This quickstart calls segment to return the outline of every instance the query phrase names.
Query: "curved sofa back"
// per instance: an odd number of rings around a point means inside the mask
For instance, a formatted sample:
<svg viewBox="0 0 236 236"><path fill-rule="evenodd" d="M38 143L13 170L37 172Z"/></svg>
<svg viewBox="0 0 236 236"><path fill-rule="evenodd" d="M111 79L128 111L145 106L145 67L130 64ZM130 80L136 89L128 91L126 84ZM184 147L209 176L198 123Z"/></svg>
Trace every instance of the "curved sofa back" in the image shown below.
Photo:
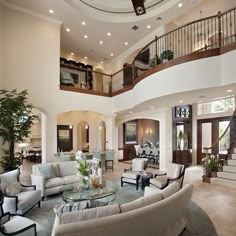
<svg viewBox="0 0 236 236"><path fill-rule="evenodd" d="M106 217L80 222L59 225L55 230L55 235L86 236L113 236L130 235L141 236L145 235L154 236L178 236L182 232L185 227L185 222L183 214L185 208L191 198L193 189L192 184L186 184L181 190L169 197L163 200L139 209Z"/></svg>

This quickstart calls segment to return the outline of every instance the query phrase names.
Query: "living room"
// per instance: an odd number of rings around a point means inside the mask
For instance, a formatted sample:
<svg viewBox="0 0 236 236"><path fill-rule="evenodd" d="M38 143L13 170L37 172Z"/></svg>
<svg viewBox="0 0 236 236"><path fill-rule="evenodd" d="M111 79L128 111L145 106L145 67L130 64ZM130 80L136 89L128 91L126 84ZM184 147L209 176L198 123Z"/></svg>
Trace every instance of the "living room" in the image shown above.
<svg viewBox="0 0 236 236"><path fill-rule="evenodd" d="M119 155L119 146L118 135L119 126L129 121L140 119L152 119L160 122L160 168L165 170L170 162L172 162L173 150L171 139L173 131L172 122L172 107L187 104L192 104L195 115L193 135L193 164L197 164L196 143L197 102L201 102L202 93L209 95L205 100L229 95L226 90L232 89L231 95L235 94L235 70L234 66L235 50L219 56L178 65L159 72L143 80L131 90L113 97L97 96L84 93L78 93L60 90L60 81L59 58L65 56L61 51L60 41L62 36L66 34L64 30L66 26L61 24L60 20L50 18L48 14L46 18L34 16L31 11L23 10L18 6L9 6L7 1L0 2L0 46L0 87L12 90L16 88L20 91L24 89L29 89L29 100L42 113L42 163L53 161L55 156L58 152L57 145L57 135L58 115L68 112L93 112L97 115L90 119L95 123L92 138L88 143L91 150L103 147L99 133L100 121L105 121L106 130L105 149L114 149L116 163L114 176L121 178L124 168L130 164L118 163ZM197 176L196 187L193 196L205 196L208 200L198 199L202 207L209 214L215 225L223 221L228 226L223 229L229 234L224 234L222 229L217 228L217 232L223 235L230 235L235 233L235 229L229 220L224 219L223 215L234 214L228 208L228 204L232 207L234 190L222 187L210 186L201 182L202 169L196 175L194 171L187 175L186 180L192 181L193 176ZM113 72L121 68L124 60L118 57L116 62L111 60L109 64L94 63L94 66L105 70L107 66ZM223 7L220 1L216 4L208 0L205 6L214 5L214 15L219 9L223 12L235 5L234 1L226 1L229 5ZM222 214L214 215L215 206L212 202L217 202L217 197L224 201L228 201ZM128 58L135 50L131 47L122 58ZM152 108L152 99L159 97L156 106ZM232 111L220 114L224 116L232 116ZM196 7L194 16L199 15L200 8ZM66 125L72 125L69 121L60 123ZM136 46L136 51L145 44ZM85 118L81 119L87 121L87 117L83 114ZM217 87L222 87L218 93ZM71 51L67 51L68 58ZM73 125L73 130L78 128ZM73 60L77 58L70 56ZM150 171L155 173L155 169ZM206 14L204 10L202 14Z"/></svg>

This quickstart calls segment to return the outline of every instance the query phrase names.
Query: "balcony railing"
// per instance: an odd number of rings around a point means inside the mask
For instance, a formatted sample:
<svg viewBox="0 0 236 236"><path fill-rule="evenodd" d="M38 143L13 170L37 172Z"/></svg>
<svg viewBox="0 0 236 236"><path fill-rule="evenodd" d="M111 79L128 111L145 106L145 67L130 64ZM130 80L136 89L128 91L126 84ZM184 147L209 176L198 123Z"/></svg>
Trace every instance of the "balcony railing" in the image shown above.
<svg viewBox="0 0 236 236"><path fill-rule="evenodd" d="M131 64L125 64L122 69L111 75L94 71L88 72L88 69L82 69L74 65L73 67L61 64L61 68L63 67L81 73L85 73L85 75L79 75L85 78L83 83L78 83L71 86L61 85L60 89L105 96L113 96L122 93L131 89L141 80L150 75L159 71L178 64L206 57L215 56L231 50L236 49L236 8L234 8L222 14L220 12L216 15L204 18L187 24L163 35L159 37L155 37L152 41L142 48L136 56ZM89 80L88 73L92 76L92 82Z"/></svg>

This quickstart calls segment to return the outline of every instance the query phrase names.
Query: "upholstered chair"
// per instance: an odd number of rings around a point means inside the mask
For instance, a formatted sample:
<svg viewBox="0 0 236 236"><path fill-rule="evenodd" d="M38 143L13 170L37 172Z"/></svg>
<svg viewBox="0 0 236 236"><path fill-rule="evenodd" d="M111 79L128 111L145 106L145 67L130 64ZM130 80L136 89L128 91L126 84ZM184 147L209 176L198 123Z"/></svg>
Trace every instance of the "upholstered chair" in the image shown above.
<svg viewBox="0 0 236 236"><path fill-rule="evenodd" d="M4 212L8 212L12 215L23 215L37 204L40 208L41 198L41 192L40 190L36 190L36 186L26 186L20 183L19 180L20 171L21 170L18 169L11 171L0 175L1 191L3 195L4 199L3 208Z"/></svg>
<svg viewBox="0 0 236 236"><path fill-rule="evenodd" d="M127 183L136 185L136 190L138 190L139 183L141 174L146 168L148 163L148 159L146 158L135 158L132 160L132 164L131 168L127 169L125 169L123 175L122 173L121 182L121 187L123 187L123 183Z"/></svg>
<svg viewBox="0 0 236 236"><path fill-rule="evenodd" d="M163 189L171 183L174 182L178 182L180 186L181 189L182 187L184 178L185 170L185 166L180 164L173 163L169 163L166 172L155 174L155 178L151 179L150 180L150 186L152 186L156 187L160 189Z"/></svg>
<svg viewBox="0 0 236 236"><path fill-rule="evenodd" d="M2 202L0 202L0 236L6 235L29 236L46 236L46 233L44 228L35 222L31 220L21 216L16 216L10 217L10 212L4 213L2 205Z"/></svg>
<svg viewBox="0 0 236 236"><path fill-rule="evenodd" d="M105 153L105 167L107 172L107 169L112 169L113 172L114 162L114 151L110 150L107 150Z"/></svg>

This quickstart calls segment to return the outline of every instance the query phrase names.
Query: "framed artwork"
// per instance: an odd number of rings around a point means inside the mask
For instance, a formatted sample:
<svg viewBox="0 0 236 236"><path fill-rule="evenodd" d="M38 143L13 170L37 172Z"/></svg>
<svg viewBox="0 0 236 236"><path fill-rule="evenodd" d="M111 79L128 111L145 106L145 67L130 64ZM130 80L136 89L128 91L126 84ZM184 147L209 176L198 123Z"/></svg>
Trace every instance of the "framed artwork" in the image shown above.
<svg viewBox="0 0 236 236"><path fill-rule="evenodd" d="M137 121L131 121L133 122L129 122L125 123L125 144L137 144Z"/></svg>
<svg viewBox="0 0 236 236"><path fill-rule="evenodd" d="M73 148L73 128L68 125L57 125L57 149L61 151L71 151Z"/></svg>

